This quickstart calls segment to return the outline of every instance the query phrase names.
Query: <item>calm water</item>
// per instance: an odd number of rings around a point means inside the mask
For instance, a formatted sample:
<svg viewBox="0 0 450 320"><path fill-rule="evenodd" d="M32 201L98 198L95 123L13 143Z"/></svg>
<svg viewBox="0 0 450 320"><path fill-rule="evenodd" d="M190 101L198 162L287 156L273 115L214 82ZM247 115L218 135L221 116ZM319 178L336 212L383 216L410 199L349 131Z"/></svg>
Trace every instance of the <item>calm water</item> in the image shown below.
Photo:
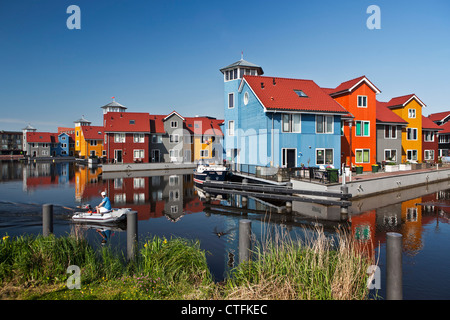
<svg viewBox="0 0 450 320"><path fill-rule="evenodd" d="M328 235L333 236L334 230L340 223L334 212L325 213L319 206L294 205L295 213L281 213L282 204L270 203L250 198L246 209L242 209L239 197L215 199L208 204L202 201L202 194L194 186L192 172L165 172L161 175L131 173L113 176L102 174L101 168L89 168L71 163L42 163L24 164L17 162L0 162L0 237L28 234L38 234L42 232L42 222L41 218L42 204L54 203L54 235L66 235L75 230L83 232L93 246L101 245L102 239L95 226L77 226L71 223L70 216L78 205L88 203L95 207L101 200L100 192L106 190L114 207L129 207L138 212L138 223L139 241L155 236L170 238L174 236L199 240L202 248L208 252L207 257L210 268L217 280L221 280L238 261L238 233L239 219L252 219L252 231L256 239L265 238L268 233L287 231L292 237L302 237L309 232L307 228L318 222L324 227ZM450 185L446 182L354 202L350 210L352 235L362 243L374 243L373 256L378 258L381 271L381 289L377 294L384 298L385 276L385 250L386 232L400 232L403 236L403 267L404 299L449 299L450 271ZM107 245L122 249L126 249L126 226L119 225L112 229ZM419 205L424 203L440 204L434 207Z"/></svg>

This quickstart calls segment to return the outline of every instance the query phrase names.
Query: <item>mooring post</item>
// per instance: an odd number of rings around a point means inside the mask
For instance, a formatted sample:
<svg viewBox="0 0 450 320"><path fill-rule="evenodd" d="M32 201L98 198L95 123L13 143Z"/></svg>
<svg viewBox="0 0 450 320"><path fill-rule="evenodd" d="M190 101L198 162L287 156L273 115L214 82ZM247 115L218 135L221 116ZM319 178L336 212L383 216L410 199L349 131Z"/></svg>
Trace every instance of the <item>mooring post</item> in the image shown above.
<svg viewBox="0 0 450 320"><path fill-rule="evenodd" d="M136 211L132 211L127 213L127 256L128 260L133 260L135 257L136 250L138 239L138 230L137 213Z"/></svg>
<svg viewBox="0 0 450 320"><path fill-rule="evenodd" d="M340 217L342 221L346 221L348 218L348 207L346 206L341 206L340 213ZM346 185L342 185L341 188L341 192L344 196L344 194L348 194L348 186ZM345 198L343 197L341 197L341 200Z"/></svg>
<svg viewBox="0 0 450 320"><path fill-rule="evenodd" d="M386 300L402 300L403 296L402 289L402 235L398 233L393 232L389 232L385 235L387 236L386 253Z"/></svg>
<svg viewBox="0 0 450 320"><path fill-rule="evenodd" d="M43 232L43 236L46 237L53 233L53 205L51 204L44 204L42 207L42 220Z"/></svg>
<svg viewBox="0 0 450 320"><path fill-rule="evenodd" d="M242 219L239 223L239 263L247 261L250 259L251 241L251 221L247 219Z"/></svg>

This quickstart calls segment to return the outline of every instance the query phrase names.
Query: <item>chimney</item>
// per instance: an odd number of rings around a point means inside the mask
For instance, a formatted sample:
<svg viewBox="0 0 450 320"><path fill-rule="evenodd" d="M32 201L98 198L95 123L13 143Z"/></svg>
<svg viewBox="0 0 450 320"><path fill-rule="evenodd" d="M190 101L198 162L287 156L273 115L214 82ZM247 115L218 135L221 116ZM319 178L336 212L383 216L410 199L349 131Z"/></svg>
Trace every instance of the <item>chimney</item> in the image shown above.
<svg viewBox="0 0 450 320"><path fill-rule="evenodd" d="M273 79L273 85L275 86L276 85L276 81L274 77Z"/></svg>
<svg viewBox="0 0 450 320"><path fill-rule="evenodd" d="M264 84L265 83L261 82L261 88L264 89Z"/></svg>

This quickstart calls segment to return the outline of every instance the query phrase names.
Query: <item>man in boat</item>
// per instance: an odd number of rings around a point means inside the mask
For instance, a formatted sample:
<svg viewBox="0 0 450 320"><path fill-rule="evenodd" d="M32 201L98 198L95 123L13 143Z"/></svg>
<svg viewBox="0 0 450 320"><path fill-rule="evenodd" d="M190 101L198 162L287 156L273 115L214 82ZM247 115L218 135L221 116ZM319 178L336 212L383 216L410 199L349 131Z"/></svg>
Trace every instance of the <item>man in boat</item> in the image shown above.
<svg viewBox="0 0 450 320"><path fill-rule="evenodd" d="M97 206L96 207L97 213L100 213L103 217L103 213L106 213L111 211L111 204L109 199L106 195L106 192L102 191L101 194L102 198L103 198L101 203Z"/></svg>

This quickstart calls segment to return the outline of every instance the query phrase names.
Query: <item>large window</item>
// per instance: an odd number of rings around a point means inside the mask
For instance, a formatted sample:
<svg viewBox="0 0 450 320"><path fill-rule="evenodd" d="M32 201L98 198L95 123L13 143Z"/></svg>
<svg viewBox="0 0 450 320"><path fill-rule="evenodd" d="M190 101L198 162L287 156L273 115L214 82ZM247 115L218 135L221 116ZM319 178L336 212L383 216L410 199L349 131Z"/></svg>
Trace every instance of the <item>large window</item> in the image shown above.
<svg viewBox="0 0 450 320"><path fill-rule="evenodd" d="M355 156L355 162L358 163L369 163L370 161L370 149L356 149Z"/></svg>
<svg viewBox="0 0 450 320"><path fill-rule="evenodd" d="M370 122L368 121L355 121L356 125L356 133L355 131L356 136L370 136Z"/></svg>
<svg viewBox="0 0 450 320"><path fill-rule="evenodd" d="M396 128L398 127L391 125L386 125L384 126L385 130L385 139L396 139L397 137L397 132Z"/></svg>
<svg viewBox="0 0 450 320"><path fill-rule="evenodd" d="M114 138L114 142L119 143L124 143L125 141L125 133L115 133Z"/></svg>
<svg viewBox="0 0 450 320"><path fill-rule="evenodd" d="M415 128L407 128L407 140L417 140L417 130L419 129Z"/></svg>
<svg viewBox="0 0 450 320"><path fill-rule="evenodd" d="M144 157L144 150L134 150L133 153L133 158L136 159L143 159Z"/></svg>
<svg viewBox="0 0 450 320"><path fill-rule="evenodd" d="M430 131L425 131L425 130L423 131L424 141L429 142L433 142L434 140L434 132Z"/></svg>
<svg viewBox="0 0 450 320"><path fill-rule="evenodd" d="M301 131L301 115L299 114L283 114L282 117L282 131L285 132L293 132L300 133Z"/></svg>
<svg viewBox="0 0 450 320"><path fill-rule="evenodd" d="M145 139L144 141L145 138L144 134L140 133L136 133L133 135L133 139L135 143L144 143Z"/></svg>
<svg viewBox="0 0 450 320"><path fill-rule="evenodd" d="M434 150L424 150L424 160L434 160L435 158L435 154Z"/></svg>
<svg viewBox="0 0 450 320"><path fill-rule="evenodd" d="M358 96L358 107L367 108L367 96Z"/></svg>
<svg viewBox="0 0 450 320"><path fill-rule="evenodd" d="M387 161L392 161L396 162L397 161L396 152L398 150L392 149L385 149L384 152L384 160Z"/></svg>
<svg viewBox="0 0 450 320"><path fill-rule="evenodd" d="M416 109L408 109L408 118L416 118Z"/></svg>
<svg viewBox="0 0 450 320"><path fill-rule="evenodd" d="M332 133L334 132L333 125L333 116L316 115L316 133Z"/></svg>
<svg viewBox="0 0 450 320"><path fill-rule="evenodd" d="M417 161L417 150L407 150L407 160L410 161Z"/></svg>
<svg viewBox="0 0 450 320"><path fill-rule="evenodd" d="M320 149L316 149L316 164L319 165L323 165L328 164L333 165L333 156L334 150L332 149L318 148Z"/></svg>

